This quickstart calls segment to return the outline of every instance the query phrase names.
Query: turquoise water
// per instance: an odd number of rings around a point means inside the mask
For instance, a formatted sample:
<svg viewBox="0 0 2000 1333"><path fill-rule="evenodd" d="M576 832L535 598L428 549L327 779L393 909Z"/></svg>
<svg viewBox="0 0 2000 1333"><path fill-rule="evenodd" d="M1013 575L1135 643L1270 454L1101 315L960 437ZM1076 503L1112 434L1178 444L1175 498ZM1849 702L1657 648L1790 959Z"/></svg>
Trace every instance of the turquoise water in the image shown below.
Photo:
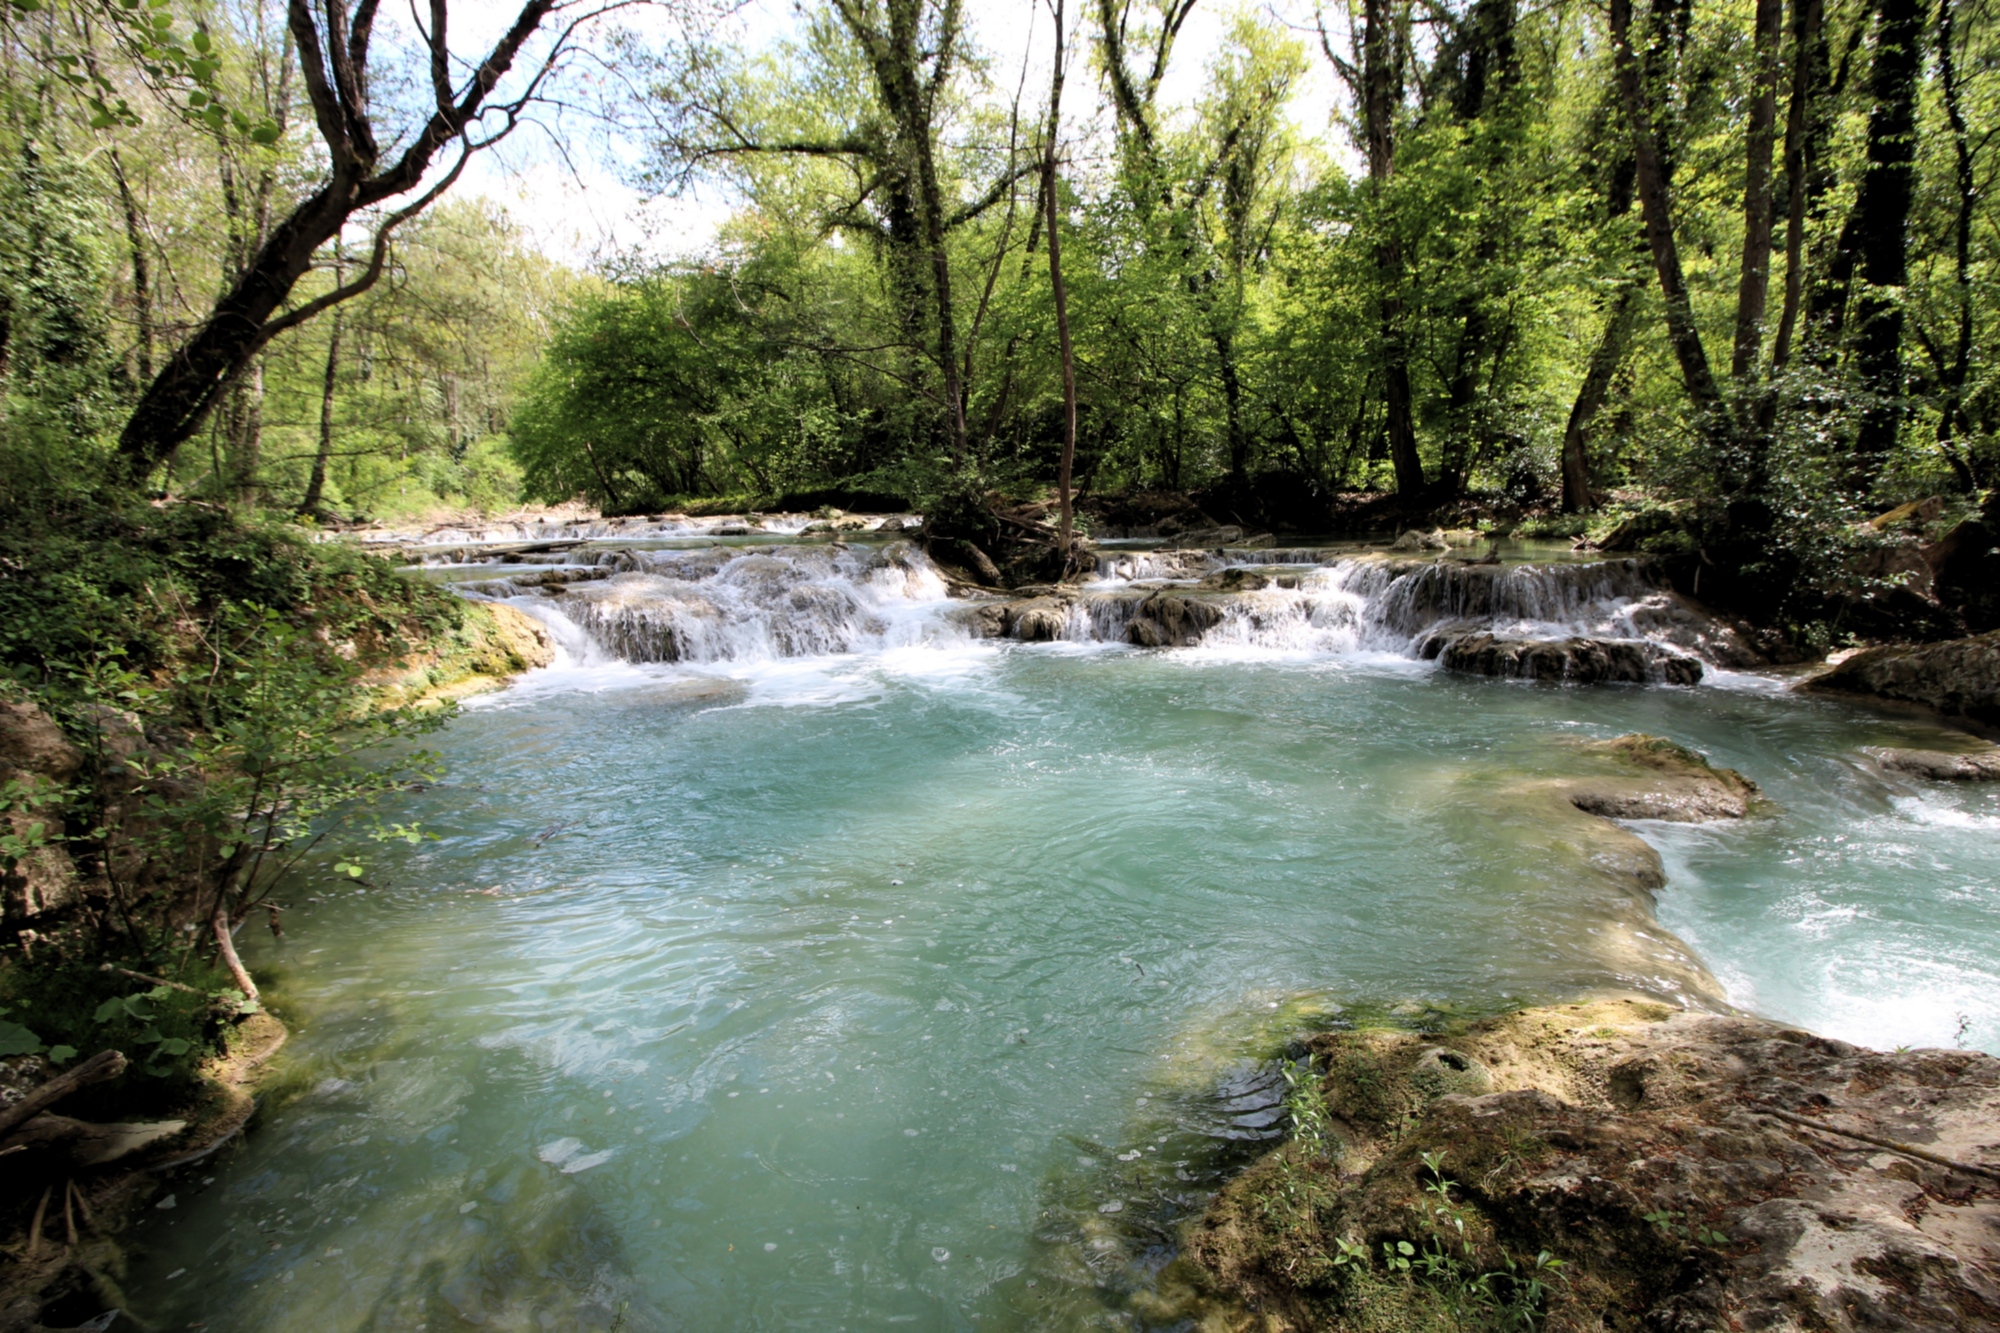
<svg viewBox="0 0 2000 1333"><path fill-rule="evenodd" d="M359 891L318 879L293 895L286 939L253 945L296 1027L281 1080L297 1090L238 1151L173 1179L174 1204L143 1229L130 1285L136 1310L158 1326L224 1329L986 1329L1150 1327L1142 1294L1215 1179L1278 1126L1266 1060L1296 1032L1350 1009L1410 1020L1618 987L1748 1008L1850 1040L2000 1046L2000 798L1988 789L1889 780L1860 748L1938 740L1923 724L1787 695L1752 677L1699 688L1554 688L1451 677L1402 659L944 642L841 658L680 668L610 665L549 671L477 704L441 737L452 778L414 801L437 840L375 866ZM1637 730L1675 737L1763 784L1773 808L1743 825L1642 828L1670 870L1654 923L1645 894L1595 867L1514 796L1527 779L1575 771L1571 741Z"/></svg>

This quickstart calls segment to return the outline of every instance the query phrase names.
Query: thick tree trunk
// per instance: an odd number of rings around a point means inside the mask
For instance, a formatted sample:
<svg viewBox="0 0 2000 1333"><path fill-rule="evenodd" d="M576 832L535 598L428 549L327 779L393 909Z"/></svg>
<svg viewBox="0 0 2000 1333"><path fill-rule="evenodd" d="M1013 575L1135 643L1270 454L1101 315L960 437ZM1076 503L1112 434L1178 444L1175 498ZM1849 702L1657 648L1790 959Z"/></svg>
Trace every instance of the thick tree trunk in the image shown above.
<svg viewBox="0 0 2000 1333"><path fill-rule="evenodd" d="M1227 329L1214 329L1209 336L1217 354L1219 375L1224 394L1225 418L1229 457L1229 475L1232 482L1240 488L1248 484L1247 469L1249 454L1249 439L1242 406L1243 396L1233 333Z"/></svg>
<svg viewBox="0 0 2000 1333"><path fill-rule="evenodd" d="M1061 101L1065 76L1065 6L1062 0L1054 0L1053 9L1055 24L1055 48L1044 166L1043 194L1047 229L1049 271L1057 328L1064 401L1064 436L1058 476L1059 506L1058 544L1067 562L1073 548L1072 478L1077 434L1077 394L1074 357L1068 316L1067 293L1061 266L1057 167Z"/></svg>
<svg viewBox="0 0 2000 1333"><path fill-rule="evenodd" d="M1823 0L1793 0L1792 83L1786 133L1785 176L1787 187L1786 268L1784 301L1772 358L1773 370L1784 370L1790 359L1804 311L1807 266L1806 235L1816 196L1813 184L1826 131L1827 117L1821 107L1828 80L1822 26Z"/></svg>
<svg viewBox="0 0 2000 1333"><path fill-rule="evenodd" d="M1965 454L1955 443L1956 428L1965 414L1964 393L1973 341L1974 311L1971 272L1971 232L1979 196L1969 131L1963 108L1954 30L1956 7L1962 0L1940 0L1938 26L1938 61L1942 100L1951 131L1954 154L1954 240L1955 330L1950 357L1938 367L1944 391L1936 433L1939 448L1964 492L1976 490L1979 482Z"/></svg>
<svg viewBox="0 0 2000 1333"><path fill-rule="evenodd" d="M1591 357L1566 425L1562 453L1562 510L1566 513L1582 513L1594 508L1589 489L1588 433L1605 401L1613 379L1624 358L1639 307L1639 283L1635 280L1623 284L1612 298L1602 335Z"/></svg>
<svg viewBox="0 0 2000 1333"><path fill-rule="evenodd" d="M1757 374L1762 355L1768 297L1773 226L1771 172L1775 138L1778 72L1782 34L1783 0L1756 0L1752 96L1747 128L1743 239L1731 374L1739 395L1746 393Z"/></svg>
<svg viewBox="0 0 2000 1333"><path fill-rule="evenodd" d="M1393 234L1384 234L1375 249L1378 282L1382 285L1379 316L1389 451L1399 495L1415 499L1425 492L1425 477L1417 448L1405 337L1401 248ZM1389 0L1364 0L1362 95L1369 179L1378 199L1394 171L1394 118L1401 88L1400 62Z"/></svg>
<svg viewBox="0 0 2000 1333"><path fill-rule="evenodd" d="M1500 239L1490 211L1481 214L1479 232L1471 257L1471 284L1459 303L1459 335L1447 391L1447 440L1435 486L1443 495L1462 493L1479 444L1477 401L1481 368L1487 359L1494 332L1486 294L1481 288L1481 277L1499 258ZM1460 120L1469 126L1487 116L1496 103L1504 115L1505 98L1518 76L1514 34L1515 12L1512 0L1476 0L1469 17L1470 37L1466 57L1465 76L1456 108ZM1489 150L1476 159L1481 170L1497 171L1501 166Z"/></svg>
<svg viewBox="0 0 2000 1333"><path fill-rule="evenodd" d="M1866 492L1874 482L1895 443L1903 415L1904 379L1901 349L1904 318L1901 292L1907 281L1906 234L1915 181L1916 104L1922 61L1925 0L1881 0L1870 84L1872 103L1867 136L1867 163L1855 199L1856 244L1863 287L1855 304L1856 367L1866 394L1849 481L1855 491Z"/></svg>
<svg viewBox="0 0 2000 1333"><path fill-rule="evenodd" d="M1619 90L1631 131L1636 180L1645 232L1664 301L1668 336L1701 430L1725 473L1732 432L1727 407L1713 373L1695 318L1678 250L1671 213L1670 200L1646 90L1630 40L1631 0L1610 0L1610 15ZM1724 490L1733 489L1725 478Z"/></svg>

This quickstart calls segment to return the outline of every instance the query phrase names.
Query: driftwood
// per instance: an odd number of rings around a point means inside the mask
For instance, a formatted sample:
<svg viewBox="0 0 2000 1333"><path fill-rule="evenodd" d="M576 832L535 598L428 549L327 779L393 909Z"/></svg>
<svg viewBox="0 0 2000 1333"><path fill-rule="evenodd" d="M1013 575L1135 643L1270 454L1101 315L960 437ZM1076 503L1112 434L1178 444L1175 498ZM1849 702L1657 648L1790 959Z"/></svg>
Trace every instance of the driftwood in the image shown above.
<svg viewBox="0 0 2000 1333"><path fill-rule="evenodd" d="M1759 1111L1787 1122L1829 1134L1853 1139L1950 1169L2000 1181L2000 1169L1953 1159L1900 1141L1843 1128L1775 1108L1759 1107Z"/></svg>
<svg viewBox="0 0 2000 1333"><path fill-rule="evenodd" d="M60 1149L76 1167L92 1167L115 1161L181 1132L186 1126L186 1120L128 1123L93 1123L51 1113L44 1113L31 1119L6 1140L5 1152L33 1149Z"/></svg>
<svg viewBox="0 0 2000 1333"><path fill-rule="evenodd" d="M118 1076L127 1066L126 1058L118 1051L106 1050L33 1089L19 1103L0 1111L0 1137L5 1137L13 1129L80 1088Z"/></svg>

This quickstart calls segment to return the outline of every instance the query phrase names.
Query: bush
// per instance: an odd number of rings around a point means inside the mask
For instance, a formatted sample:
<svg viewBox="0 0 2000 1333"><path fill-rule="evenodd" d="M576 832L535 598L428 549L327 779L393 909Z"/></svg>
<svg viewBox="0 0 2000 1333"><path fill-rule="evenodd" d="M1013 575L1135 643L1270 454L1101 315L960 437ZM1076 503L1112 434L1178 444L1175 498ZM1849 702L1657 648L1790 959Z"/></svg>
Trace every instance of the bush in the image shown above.
<svg viewBox="0 0 2000 1333"><path fill-rule="evenodd" d="M64 1114L88 1118L98 1114L161 1113L183 1105L194 1091L202 1061L223 1050L229 1021L243 1011L242 995L230 988L227 974L196 957L185 955L175 978L183 989L133 977L116 968L130 966L137 960L102 961L75 955L58 955L44 949L34 959L18 959L0 971L0 1004L9 1022L26 1029L45 1046L51 1063L66 1064L110 1048L124 1053L130 1063L121 1077L76 1093L64 1103Z"/></svg>

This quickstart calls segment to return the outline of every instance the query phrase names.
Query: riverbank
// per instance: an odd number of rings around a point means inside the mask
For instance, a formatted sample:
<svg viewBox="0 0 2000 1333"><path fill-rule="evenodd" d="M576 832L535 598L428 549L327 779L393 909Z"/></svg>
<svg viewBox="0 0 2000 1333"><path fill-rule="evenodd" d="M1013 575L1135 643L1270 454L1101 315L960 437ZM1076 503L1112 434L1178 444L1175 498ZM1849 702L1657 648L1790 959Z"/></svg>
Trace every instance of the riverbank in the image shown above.
<svg viewBox="0 0 2000 1333"><path fill-rule="evenodd" d="M402 789L405 777L373 774L372 744L429 730L451 704L554 660L542 625L510 607L472 605L343 547L314 545L289 525L248 522L216 506L135 507L73 516L33 515L8 530L0 597L9 628L0 683L1 911L7 936L0 988L0 1327L67 1327L123 1306L120 1236L159 1193L162 1170L200 1158L239 1135L253 1112L256 1073L285 1040L285 1026L258 1005L257 984L236 958L235 937L253 908L278 932L287 903L269 896L277 875L348 808Z"/></svg>
<svg viewBox="0 0 2000 1333"><path fill-rule="evenodd" d="M263 1011L233 1023L222 1050L199 1063L195 1081L167 1118L142 1121L83 1122L64 1115L88 1084L59 1099L49 1099L64 1073L36 1055L0 1061L0 1117L9 1122L0 1135L0 1160L7 1160L9 1231L0 1243L0 1329L31 1332L80 1326L110 1310L130 1310L122 1285L128 1268L123 1237L142 1216L177 1207L176 1188L192 1182L186 1175L244 1133L258 1108L257 1086L290 1033L278 1017ZM24 1225L10 1215L25 1200L35 1201ZM115 1100L98 1114L117 1114Z"/></svg>

